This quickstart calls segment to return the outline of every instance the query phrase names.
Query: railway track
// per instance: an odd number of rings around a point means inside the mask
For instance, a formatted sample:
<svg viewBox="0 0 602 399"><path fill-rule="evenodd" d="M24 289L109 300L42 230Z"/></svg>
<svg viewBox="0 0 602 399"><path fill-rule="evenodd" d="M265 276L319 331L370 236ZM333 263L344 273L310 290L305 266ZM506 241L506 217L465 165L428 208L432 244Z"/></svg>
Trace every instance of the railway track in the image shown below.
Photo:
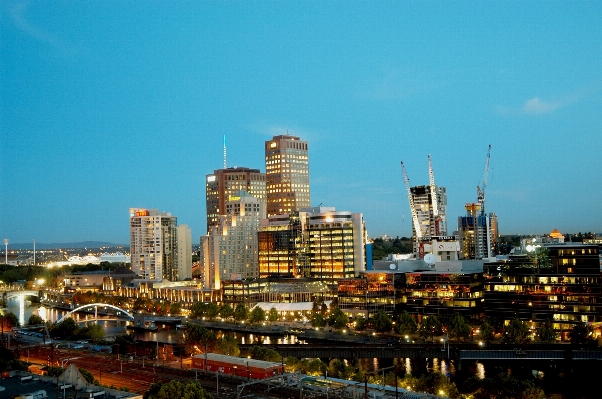
<svg viewBox="0 0 602 399"><path fill-rule="evenodd" d="M85 351L67 350L56 350L52 351L48 348L38 348L34 350L30 350L29 361L43 365L64 366L73 364L90 372L101 385L113 386L119 389L127 388L131 392L137 392L141 394L147 391L154 382L166 382L177 380L184 382L194 380L199 381L205 390L217 399L236 399L238 386L247 381L246 379L221 374L217 377L214 373L207 374L203 371L190 369L170 367L139 359L131 360L127 357L118 357L114 355L93 353ZM245 386L239 399L286 399L299 397L299 392L296 388L280 387L267 391L263 384ZM219 393L216 391L219 383Z"/></svg>

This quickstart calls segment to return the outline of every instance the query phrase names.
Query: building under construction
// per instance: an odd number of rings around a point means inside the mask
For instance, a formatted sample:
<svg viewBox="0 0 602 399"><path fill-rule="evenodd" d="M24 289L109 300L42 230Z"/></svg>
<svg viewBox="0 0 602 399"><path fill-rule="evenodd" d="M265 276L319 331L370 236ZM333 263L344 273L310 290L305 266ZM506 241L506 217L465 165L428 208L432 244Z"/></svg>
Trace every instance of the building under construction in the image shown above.
<svg viewBox="0 0 602 399"><path fill-rule="evenodd" d="M490 159L491 145L489 145L482 186L477 186L477 202L466 203L465 207L466 211L466 216L462 216L458 218L458 233L461 249L461 257L464 259L487 259L494 256L497 252L498 222L497 215L492 212L488 214L485 211L485 191L487 183Z"/></svg>
<svg viewBox="0 0 602 399"><path fill-rule="evenodd" d="M446 188L435 184L434 174L431 161L430 154L428 158L430 184L428 185L410 187L409 180L402 161L401 165L404 181L410 205L412 220L412 232L414 253L422 260L425 250L424 245L431 243L434 237L443 237L447 236L447 220L446 216L447 200Z"/></svg>

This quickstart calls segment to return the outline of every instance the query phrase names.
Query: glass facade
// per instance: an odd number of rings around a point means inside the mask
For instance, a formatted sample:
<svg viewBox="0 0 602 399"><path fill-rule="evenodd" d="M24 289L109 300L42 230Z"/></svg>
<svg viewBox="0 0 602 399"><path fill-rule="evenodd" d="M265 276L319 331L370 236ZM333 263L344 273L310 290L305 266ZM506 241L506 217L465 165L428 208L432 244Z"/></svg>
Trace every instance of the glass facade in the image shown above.
<svg viewBox="0 0 602 399"><path fill-rule="evenodd" d="M310 206L309 166L308 159L308 146L306 141L301 141L299 137L284 135L280 135L265 143L266 180L267 216L291 213Z"/></svg>
<svg viewBox="0 0 602 399"><path fill-rule="evenodd" d="M602 319L602 284L600 272L599 249L597 245L586 246L577 244L542 246L538 254L510 257L509 261L486 264L485 298L487 305L486 312L488 316L497 317L507 321L517 317L524 321L530 321L535 325L547 319L552 320L554 328L560 333L563 339L568 339L568 332L576 323L585 322L598 329Z"/></svg>

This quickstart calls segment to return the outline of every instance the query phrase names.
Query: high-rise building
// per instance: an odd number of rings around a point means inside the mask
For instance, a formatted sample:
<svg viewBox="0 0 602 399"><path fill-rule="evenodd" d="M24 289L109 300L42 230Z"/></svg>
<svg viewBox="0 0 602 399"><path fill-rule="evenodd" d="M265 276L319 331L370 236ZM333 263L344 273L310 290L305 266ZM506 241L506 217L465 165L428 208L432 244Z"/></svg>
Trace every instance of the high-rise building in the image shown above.
<svg viewBox="0 0 602 399"><path fill-rule="evenodd" d="M206 204L207 232L210 232L211 227L216 226L220 215L226 215L226 203L232 196L237 196L240 191L245 191L260 201L265 201L266 197L266 175L257 169L251 169L244 167L234 167L230 168L220 169L215 170L213 174L206 175Z"/></svg>
<svg viewBox="0 0 602 399"><path fill-rule="evenodd" d="M333 287L339 279L357 276L365 269L365 246L366 240L365 225L362 214L340 211L327 207L315 207L288 214L272 216L263 221L259 233L259 278L276 277L304 277L320 279Z"/></svg>
<svg viewBox="0 0 602 399"><path fill-rule="evenodd" d="M226 216L218 216L218 224L211 228L207 236L201 238L201 244L202 258L205 264L204 273L204 287L208 289L220 289L221 281L228 280L253 279L258 277L258 231L260 222L265 216L265 202L259 200L242 190L237 196L232 196L226 204Z"/></svg>
<svg viewBox="0 0 602 399"><path fill-rule="evenodd" d="M130 246L132 271L144 279L155 280L166 279L174 282L178 279L177 236L177 218L166 212L160 212L156 209L148 209L130 208Z"/></svg>
<svg viewBox="0 0 602 399"><path fill-rule="evenodd" d="M494 256L497 252L498 220L496 213L485 214L482 210L480 203L467 203L465 207L467 214L458 218L458 233L461 250L461 256L465 259L486 259Z"/></svg>
<svg viewBox="0 0 602 399"><path fill-rule="evenodd" d="M177 225L177 259L178 271L177 280L192 279L192 244L191 229L186 225Z"/></svg>
<svg viewBox="0 0 602 399"><path fill-rule="evenodd" d="M266 180L267 210L268 217L273 215L288 214L310 206L309 166L308 159L308 145L306 141L302 141L299 137L286 135L279 135L270 140L265 142Z"/></svg>

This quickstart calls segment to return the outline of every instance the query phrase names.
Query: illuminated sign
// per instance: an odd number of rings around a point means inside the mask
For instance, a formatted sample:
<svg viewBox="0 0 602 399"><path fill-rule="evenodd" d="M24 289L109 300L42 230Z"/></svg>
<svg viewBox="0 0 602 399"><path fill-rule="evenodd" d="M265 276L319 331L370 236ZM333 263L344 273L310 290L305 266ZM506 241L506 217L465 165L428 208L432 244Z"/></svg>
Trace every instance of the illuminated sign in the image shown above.
<svg viewBox="0 0 602 399"><path fill-rule="evenodd" d="M277 143L276 142L272 142L271 144L270 142L270 148L275 148L277 147Z"/></svg>
<svg viewBox="0 0 602 399"><path fill-rule="evenodd" d="M216 180L216 176L214 175L209 175L211 176L207 176L207 182L214 182Z"/></svg>
<svg viewBox="0 0 602 399"><path fill-rule="evenodd" d="M131 210L130 213L130 217L136 217L145 216L149 216L149 214L148 210Z"/></svg>
<svg viewBox="0 0 602 399"><path fill-rule="evenodd" d="M230 196L229 199L229 201L235 201L240 200L241 197L239 196Z"/></svg>

